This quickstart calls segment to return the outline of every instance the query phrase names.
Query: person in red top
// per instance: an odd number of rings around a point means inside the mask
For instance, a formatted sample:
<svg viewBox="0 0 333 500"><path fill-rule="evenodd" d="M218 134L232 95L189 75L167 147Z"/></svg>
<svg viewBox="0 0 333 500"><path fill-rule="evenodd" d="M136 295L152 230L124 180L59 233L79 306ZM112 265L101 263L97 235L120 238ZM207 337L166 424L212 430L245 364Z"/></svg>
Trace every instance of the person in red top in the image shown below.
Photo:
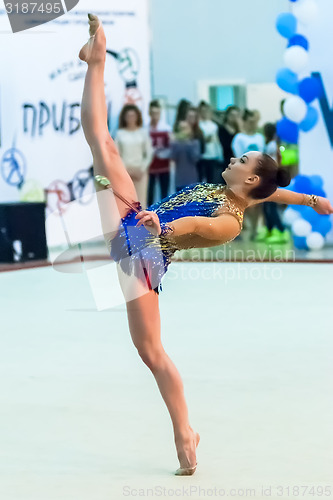
<svg viewBox="0 0 333 500"><path fill-rule="evenodd" d="M154 201L154 193L155 183L158 182L160 187L161 199L165 198L168 194L169 190L170 172L170 139L171 127L166 123L161 121L161 105L156 99L150 102L149 110L150 120L150 125L149 129L152 142L155 153L151 164L149 168L148 205L152 204Z"/></svg>

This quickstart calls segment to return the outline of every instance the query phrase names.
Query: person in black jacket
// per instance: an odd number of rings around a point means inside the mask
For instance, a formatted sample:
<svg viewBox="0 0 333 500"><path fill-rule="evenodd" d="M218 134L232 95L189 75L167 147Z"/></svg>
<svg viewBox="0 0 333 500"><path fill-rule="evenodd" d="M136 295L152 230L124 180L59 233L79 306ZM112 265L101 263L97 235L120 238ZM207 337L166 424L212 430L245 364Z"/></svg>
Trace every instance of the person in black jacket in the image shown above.
<svg viewBox="0 0 333 500"><path fill-rule="evenodd" d="M231 158L235 156L235 154L232 149L232 141L235 135L240 132L241 128L241 113L239 107L235 106L229 106L226 110L225 114L224 123L219 126L219 138L223 149L224 157L224 170L229 164Z"/></svg>

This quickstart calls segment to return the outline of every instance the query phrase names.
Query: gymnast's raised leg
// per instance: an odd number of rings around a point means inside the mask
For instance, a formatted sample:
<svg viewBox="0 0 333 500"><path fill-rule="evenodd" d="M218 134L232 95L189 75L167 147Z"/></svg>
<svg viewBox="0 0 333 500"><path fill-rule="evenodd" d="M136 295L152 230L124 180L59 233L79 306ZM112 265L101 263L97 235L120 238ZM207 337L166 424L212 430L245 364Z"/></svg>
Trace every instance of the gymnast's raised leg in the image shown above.
<svg viewBox="0 0 333 500"><path fill-rule="evenodd" d="M126 303L129 327L133 342L141 358L154 375L160 391L169 411L172 421L177 452L181 468L193 467L196 463L196 447L199 441L199 435L190 427L182 380L177 369L162 346L160 332L160 317L158 301L158 294L152 289L139 297ZM106 49L106 41L103 27L97 17L89 14L90 36L88 43L83 46L78 56L88 64L84 87L81 110L82 125L86 139L91 149L93 160L94 174L107 177L111 183L111 187L131 202L137 201L137 194L133 182L125 168L107 128L107 112L104 89L104 72ZM128 208L122 200L118 199L112 203L117 203L118 217L124 217ZM108 223L107 218L115 215L104 209L101 215L102 225ZM104 189L100 186L96 186L97 191Z"/></svg>

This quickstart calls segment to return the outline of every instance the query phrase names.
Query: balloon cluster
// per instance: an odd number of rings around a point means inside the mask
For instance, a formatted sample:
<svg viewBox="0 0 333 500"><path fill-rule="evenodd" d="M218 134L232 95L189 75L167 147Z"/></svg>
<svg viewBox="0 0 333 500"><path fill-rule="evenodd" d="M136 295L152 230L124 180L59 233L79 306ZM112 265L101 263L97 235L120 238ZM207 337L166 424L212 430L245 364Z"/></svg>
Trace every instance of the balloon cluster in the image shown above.
<svg viewBox="0 0 333 500"><path fill-rule="evenodd" d="M332 228L332 224L329 215L320 215L311 207L300 205L290 205L284 212L283 217L284 223L291 228L295 247L300 249L315 250L321 249L324 245L326 236ZM298 175L293 179L291 184L286 188L298 192L308 194L314 194L320 196L327 197L323 187L323 180L321 176L317 175L308 176L302 175Z"/></svg>
<svg viewBox="0 0 333 500"><path fill-rule="evenodd" d="M276 76L276 81L279 87L292 95L285 100L283 108L284 117L277 123L277 132L280 138L289 143L296 144L298 140L299 131L308 132L317 124L318 118L318 110L310 104L321 95L321 86L317 79L310 77L301 78L300 75L308 63L309 55L309 42L303 35L299 33L299 24L307 25L317 16L317 5L315 0L290 0L293 5L293 13L283 13L278 16L276 23L276 27L279 33L288 40L284 58L285 67L279 70Z"/></svg>

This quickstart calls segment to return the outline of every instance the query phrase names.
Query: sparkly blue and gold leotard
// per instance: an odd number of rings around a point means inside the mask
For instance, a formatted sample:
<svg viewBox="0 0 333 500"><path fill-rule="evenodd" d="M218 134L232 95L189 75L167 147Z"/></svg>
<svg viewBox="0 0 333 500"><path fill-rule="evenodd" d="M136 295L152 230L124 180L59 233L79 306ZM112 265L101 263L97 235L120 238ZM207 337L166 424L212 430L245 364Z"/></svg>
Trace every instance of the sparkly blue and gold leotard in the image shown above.
<svg viewBox="0 0 333 500"><path fill-rule="evenodd" d="M129 275L134 273L148 283L149 289L154 289L158 294L161 289L161 279L167 270L173 255L178 249L206 247L208 243L198 235L192 234L177 236L153 236L143 225L135 227L138 221L135 217L137 212L133 209L129 209L127 214L123 219L115 236L111 241L111 248L110 255L114 261L118 262L125 273ZM205 183L194 183L150 206L146 210L153 211L158 215L161 225L183 217L196 216L214 217L224 212L233 215L238 220L241 232L245 207L244 200L235 195L228 187L221 184ZM143 210L139 201L131 202L136 210Z"/></svg>

